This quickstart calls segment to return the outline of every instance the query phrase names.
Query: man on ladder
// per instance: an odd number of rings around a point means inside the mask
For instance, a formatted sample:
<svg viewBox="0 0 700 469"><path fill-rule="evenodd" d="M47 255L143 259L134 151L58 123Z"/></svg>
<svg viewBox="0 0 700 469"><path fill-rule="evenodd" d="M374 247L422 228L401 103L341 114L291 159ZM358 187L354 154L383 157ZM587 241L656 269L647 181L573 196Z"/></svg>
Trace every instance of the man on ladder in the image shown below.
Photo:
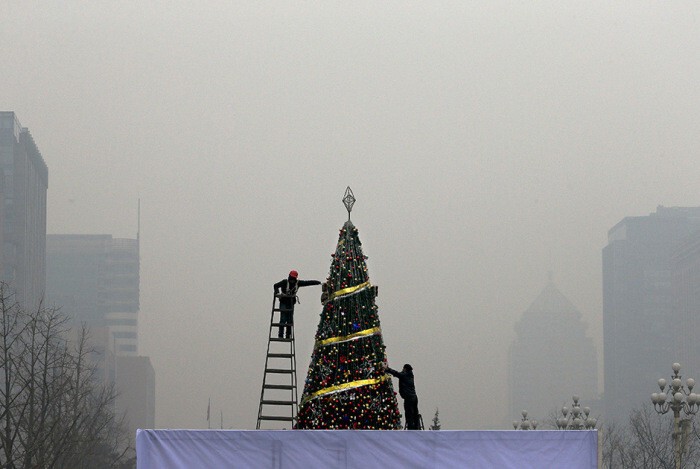
<svg viewBox="0 0 700 469"><path fill-rule="evenodd" d="M297 271L292 269L289 273L288 278L274 284L274 289L275 295L281 294L279 298L280 310L280 323L278 335L279 338L291 338L291 325L293 321L294 306L298 301L297 292L300 287L316 285L322 284L317 280L299 280Z"/></svg>

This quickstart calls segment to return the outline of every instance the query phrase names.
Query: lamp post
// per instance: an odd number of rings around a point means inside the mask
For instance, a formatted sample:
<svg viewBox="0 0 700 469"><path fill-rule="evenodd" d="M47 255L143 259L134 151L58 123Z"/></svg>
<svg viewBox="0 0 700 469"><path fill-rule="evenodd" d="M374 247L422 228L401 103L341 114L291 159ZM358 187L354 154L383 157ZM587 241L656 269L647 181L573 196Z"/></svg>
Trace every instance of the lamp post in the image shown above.
<svg viewBox="0 0 700 469"><path fill-rule="evenodd" d="M661 392L652 394L651 398L655 411L660 414L666 414L669 410L673 411L674 419L673 437L675 465L676 469L680 469L684 449L681 443L681 421L680 417L681 411L688 416L695 415L700 409L700 396L692 391L695 384L695 380L691 378L687 378L685 387L681 380L682 376L679 373L681 366L679 363L673 363L672 368L674 373L671 379L671 383L667 388L667 381L663 378L658 380L658 384Z"/></svg>
<svg viewBox="0 0 700 469"><path fill-rule="evenodd" d="M518 420L513 421L514 430L536 430L538 425L537 420L529 420L527 416L529 412L526 410L521 411L522 417L521 421L516 421Z"/></svg>
<svg viewBox="0 0 700 469"><path fill-rule="evenodd" d="M590 407L585 407L581 408L579 402L579 396L575 395L571 398L573 399L573 404L571 409L565 406L562 407L562 416L555 421L559 430L590 430L594 429L597 423L597 419L590 417Z"/></svg>

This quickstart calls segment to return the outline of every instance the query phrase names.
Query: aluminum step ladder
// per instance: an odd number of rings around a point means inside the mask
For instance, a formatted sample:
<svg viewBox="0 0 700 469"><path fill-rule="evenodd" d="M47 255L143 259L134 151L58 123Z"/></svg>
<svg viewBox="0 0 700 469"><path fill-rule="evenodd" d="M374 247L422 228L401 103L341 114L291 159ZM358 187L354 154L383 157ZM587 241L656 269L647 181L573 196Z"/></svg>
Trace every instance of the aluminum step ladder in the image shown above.
<svg viewBox="0 0 700 469"><path fill-rule="evenodd" d="M298 410L294 323L281 325L279 298L293 297L293 295L276 294L273 298L269 331L269 335L257 422L256 429L260 429L264 422L274 422L269 425L290 429L294 427ZM279 327L289 326L291 330L290 338L278 338Z"/></svg>

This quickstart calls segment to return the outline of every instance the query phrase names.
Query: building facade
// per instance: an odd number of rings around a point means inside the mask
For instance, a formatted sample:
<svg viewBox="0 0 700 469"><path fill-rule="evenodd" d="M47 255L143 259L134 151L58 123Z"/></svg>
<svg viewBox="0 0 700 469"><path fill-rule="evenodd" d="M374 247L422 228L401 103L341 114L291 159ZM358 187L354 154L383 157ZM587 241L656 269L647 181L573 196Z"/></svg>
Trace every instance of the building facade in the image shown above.
<svg viewBox="0 0 700 469"><path fill-rule="evenodd" d="M137 429L155 429L155 373L149 358L145 356L121 356L116 359L117 377L116 382L118 393L116 404L117 415L124 415L126 429L133 445Z"/></svg>
<svg viewBox="0 0 700 469"><path fill-rule="evenodd" d="M47 277L46 296L49 306L57 306L76 320L85 323L91 328L108 328L110 348L117 356L138 356L138 323L140 283L139 239L114 238L110 235L47 235Z"/></svg>
<svg viewBox="0 0 700 469"><path fill-rule="evenodd" d="M649 404L649 395L658 390L656 383L659 378L670 378L672 363L682 361L681 345L685 327L694 324L697 319L698 259L698 231L700 227L700 207L658 207L656 212L648 216L626 217L608 231L608 243L602 251L603 289L604 380L605 419L626 422L632 409ZM681 315L688 316L685 323L678 320Z"/></svg>
<svg viewBox="0 0 700 469"><path fill-rule="evenodd" d="M676 361L682 365L681 374L686 378L700 379L700 233L688 237L673 254L672 263L673 319L673 339L676 350ZM669 369L665 369L663 374L668 374Z"/></svg>
<svg viewBox="0 0 700 469"><path fill-rule="evenodd" d="M28 129L21 126L14 112L2 111L0 115L0 162L2 174L0 181L0 242L3 249L0 258L0 270L1 280L9 285L17 293L17 299L25 308L35 309L43 298L45 291L46 267L46 224L48 169Z"/></svg>
<svg viewBox="0 0 700 469"><path fill-rule="evenodd" d="M94 355L98 376L105 384L114 384L117 392L114 408L117 416L123 416L130 446L134 448L136 428L155 428L155 373L148 356L139 356L138 338L138 324L140 288L140 264L139 239L114 238L110 235L47 235L47 301L49 306L58 306L78 323L87 323L93 341Z"/></svg>
<svg viewBox="0 0 700 469"><path fill-rule="evenodd" d="M586 326L579 311L559 290L551 280L522 315L516 326L516 338L509 348L508 363L509 409L511 419L519 419L522 410L527 410L530 418L542 422L549 419L564 405L570 405L573 394L581 398L582 405L589 406L598 400L598 366L596 349L592 340L586 333Z"/></svg>

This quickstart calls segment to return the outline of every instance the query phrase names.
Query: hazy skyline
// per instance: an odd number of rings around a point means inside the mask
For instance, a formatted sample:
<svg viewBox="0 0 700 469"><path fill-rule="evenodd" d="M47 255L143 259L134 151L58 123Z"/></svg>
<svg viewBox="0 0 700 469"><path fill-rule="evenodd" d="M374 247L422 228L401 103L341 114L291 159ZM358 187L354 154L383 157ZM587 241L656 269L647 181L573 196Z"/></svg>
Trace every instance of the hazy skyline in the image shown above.
<svg viewBox="0 0 700 469"><path fill-rule="evenodd" d="M700 206L694 187L700 176L697 153L700 53L700 5L693 2L357 2L350 4L314 2L45 2L33 4L11 0L0 3L0 109L13 111L30 130L49 168L47 233L105 233L120 237L136 237L137 200L141 199L141 279L140 352L151 357L156 372L157 426L204 428L209 396L214 417L223 411L225 427L254 429L264 362L273 284L295 268L303 279L326 279L338 231L348 216L340 200L348 184L358 198L351 215L362 241L372 283L379 286L378 308L390 365L413 364L421 412L427 421L438 406L444 429L494 428L518 416L507 415L506 358L515 323L546 284L550 269L557 287L581 311L602 363L601 253L609 228L626 216L650 214L659 206ZM321 308L320 289L306 288L296 312L298 366L303 383ZM562 403L575 392L562 385Z"/></svg>

